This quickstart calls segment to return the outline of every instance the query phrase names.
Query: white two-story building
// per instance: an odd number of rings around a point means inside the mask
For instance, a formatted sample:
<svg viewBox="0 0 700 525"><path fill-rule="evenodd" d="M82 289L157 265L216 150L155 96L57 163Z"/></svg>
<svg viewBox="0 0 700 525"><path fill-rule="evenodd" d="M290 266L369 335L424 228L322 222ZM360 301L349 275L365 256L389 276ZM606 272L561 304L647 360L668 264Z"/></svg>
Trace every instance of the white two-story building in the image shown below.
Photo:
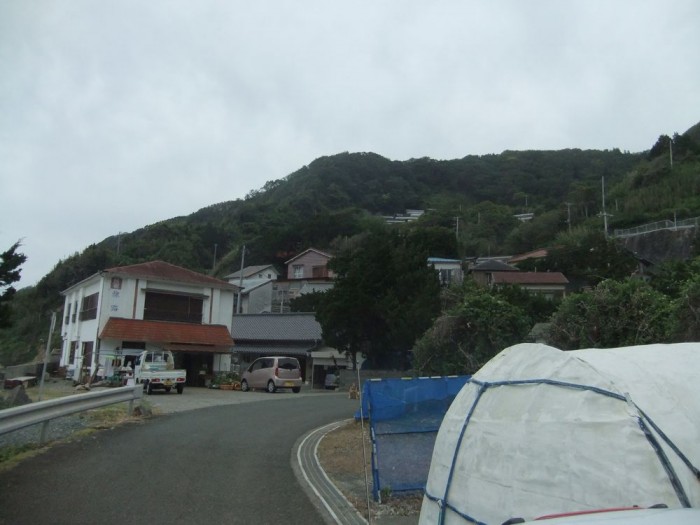
<svg viewBox="0 0 700 525"><path fill-rule="evenodd" d="M106 377L114 375L120 368L130 365L143 350L164 349L174 351L176 368L186 368L189 385L204 384L204 377L219 371L230 371L232 345L231 328L234 300L238 287L227 282L161 261L112 268L102 271L74 285L62 292L65 298L61 332L63 343L60 365L66 367L70 378L83 381L95 374Z"/></svg>

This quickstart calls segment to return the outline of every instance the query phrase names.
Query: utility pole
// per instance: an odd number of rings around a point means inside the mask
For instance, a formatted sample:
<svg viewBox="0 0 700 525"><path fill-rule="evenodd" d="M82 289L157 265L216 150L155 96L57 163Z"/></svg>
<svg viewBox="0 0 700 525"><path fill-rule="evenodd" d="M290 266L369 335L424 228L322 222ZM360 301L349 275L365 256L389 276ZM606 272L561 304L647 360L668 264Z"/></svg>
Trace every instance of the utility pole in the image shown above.
<svg viewBox="0 0 700 525"><path fill-rule="evenodd" d="M245 243L242 248L241 259L241 265L239 279L239 289L238 296L237 313L242 313L242 300L243 278L243 273L245 257L246 248Z"/></svg>
<svg viewBox="0 0 700 525"><path fill-rule="evenodd" d="M40 381L40 387L38 397L38 401L42 400L45 378L47 371L47 367L51 350L51 344L52 338L56 323L56 312L54 311L51 316L51 320L49 333L47 341L43 363L42 373Z"/></svg>
<svg viewBox="0 0 700 525"><path fill-rule="evenodd" d="M669 148L670 164L670 168L673 168L673 152L672 148L673 144L673 140L672 137L669 141Z"/></svg>
<svg viewBox="0 0 700 525"><path fill-rule="evenodd" d="M454 219L456 222L456 238L459 239L459 217L457 216L458 217L454 217Z"/></svg>
<svg viewBox="0 0 700 525"><path fill-rule="evenodd" d="M608 223L607 221L608 215L606 211L605 196L605 190L604 175L601 179L602 183L602 214L604 221L604 232L606 239L608 236Z"/></svg>
<svg viewBox="0 0 700 525"><path fill-rule="evenodd" d="M218 244L216 243L215 242L214 247L213 264L212 268L212 272L213 272L216 266L217 250Z"/></svg>
<svg viewBox="0 0 700 525"><path fill-rule="evenodd" d="M570 234L571 230L571 215L570 211L572 203L568 202L564 202L567 207L567 217L568 231Z"/></svg>

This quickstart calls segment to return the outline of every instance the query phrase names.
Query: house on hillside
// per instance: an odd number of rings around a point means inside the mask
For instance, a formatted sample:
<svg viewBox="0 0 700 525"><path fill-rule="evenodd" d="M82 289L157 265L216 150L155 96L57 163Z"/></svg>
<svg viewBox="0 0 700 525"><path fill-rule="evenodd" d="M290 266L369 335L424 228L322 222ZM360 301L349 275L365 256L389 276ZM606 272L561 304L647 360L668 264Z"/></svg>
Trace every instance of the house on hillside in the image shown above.
<svg viewBox="0 0 700 525"><path fill-rule="evenodd" d="M419 219L425 212L425 210L406 209L405 213L401 213L388 216L381 216L387 224L403 224L413 222Z"/></svg>
<svg viewBox="0 0 700 525"><path fill-rule="evenodd" d="M224 281L161 261L145 263L106 269L64 290L64 314L61 330L63 342L60 365L67 368L68 376L81 381L95 374L106 377L114 376L120 368L133 363L143 350L162 349L174 351L176 367L187 369L187 383L194 386L203 381L202 375L229 370L232 344L231 329L234 299L238 287Z"/></svg>
<svg viewBox="0 0 700 525"><path fill-rule="evenodd" d="M224 277L230 282L236 284L242 279L243 281L253 279L251 280L269 279L276 280L280 274L274 265L268 264L266 265L259 265L249 266Z"/></svg>
<svg viewBox="0 0 700 525"><path fill-rule="evenodd" d="M492 259L490 260L486 260L471 267L469 271L473 279L479 284L486 286L491 286L493 283L493 276L496 274L506 272L517 272L518 268L496 259Z"/></svg>
<svg viewBox="0 0 700 525"><path fill-rule="evenodd" d="M312 248L310 248L285 262L287 269L287 280L306 279L332 279L334 276L333 272L328 267L328 263L332 257L331 255L322 251Z"/></svg>
<svg viewBox="0 0 700 525"><path fill-rule="evenodd" d="M565 297L567 286L569 283L568 279L560 272L512 272L497 272L492 275L492 286L512 285L516 285L533 293L536 293L550 299Z"/></svg>
<svg viewBox="0 0 700 525"><path fill-rule="evenodd" d="M322 292L332 288L334 275L327 267L328 262L332 257L328 254L315 248L310 248L288 260L283 275L271 265L250 266L225 277L232 284L241 285L240 296L240 309L238 305L239 296L235 298L234 313L250 314L265 313L288 313L290 309L290 301L304 294L316 292Z"/></svg>
<svg viewBox="0 0 700 525"><path fill-rule="evenodd" d="M428 265L432 266L438 273L441 286L448 286L452 284L460 284L463 280L462 260L456 259L452 259L433 257L428 257Z"/></svg>
<svg viewBox="0 0 700 525"><path fill-rule="evenodd" d="M557 298L565 296L569 280L560 272L521 272L514 266L505 263L499 260L489 260L476 265L469 270L472 277L478 284L490 287L508 285L516 285L533 293L537 293L548 298Z"/></svg>
<svg viewBox="0 0 700 525"><path fill-rule="evenodd" d="M272 312L272 307L274 292L274 282L279 278L280 274L273 265L259 265L255 266L250 266L226 276L225 279L230 283L241 287L234 300L234 313L257 313Z"/></svg>
<svg viewBox="0 0 700 525"><path fill-rule="evenodd" d="M286 278L280 278L272 285L272 313L288 313L290 301L302 295L309 293L326 291L333 287L333 282L335 275L327 266L332 257L330 254L314 248L310 248L286 261Z"/></svg>

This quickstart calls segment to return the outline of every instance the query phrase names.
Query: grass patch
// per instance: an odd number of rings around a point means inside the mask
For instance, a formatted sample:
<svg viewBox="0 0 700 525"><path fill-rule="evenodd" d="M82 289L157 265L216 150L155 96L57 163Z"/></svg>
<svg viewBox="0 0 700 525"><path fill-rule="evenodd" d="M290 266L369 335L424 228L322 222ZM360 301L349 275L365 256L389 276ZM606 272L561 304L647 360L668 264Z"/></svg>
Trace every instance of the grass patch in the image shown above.
<svg viewBox="0 0 700 525"><path fill-rule="evenodd" d="M91 428L100 429L112 428L117 425L127 422L132 422L142 419L137 416L130 416L128 413L128 406L120 404L118 405L112 405L88 411L83 416L88 424Z"/></svg>
<svg viewBox="0 0 700 525"><path fill-rule="evenodd" d="M22 445L13 445L4 447L0 447L0 472L5 472L13 468L28 458L34 457L49 449L48 447L35 444L26 444Z"/></svg>
<svg viewBox="0 0 700 525"><path fill-rule="evenodd" d="M72 434L63 438L47 442L42 445L38 444L39 428L38 424L34 426L37 430L37 442L20 445L11 445L0 448L0 472L10 470L26 459L39 455L49 449L52 445L82 438L101 430L110 429L122 424L142 422L147 415L128 415L128 403L121 403L87 411L79 415L84 419L86 426L75 430ZM140 414L150 414L150 405L143 399L140 403Z"/></svg>

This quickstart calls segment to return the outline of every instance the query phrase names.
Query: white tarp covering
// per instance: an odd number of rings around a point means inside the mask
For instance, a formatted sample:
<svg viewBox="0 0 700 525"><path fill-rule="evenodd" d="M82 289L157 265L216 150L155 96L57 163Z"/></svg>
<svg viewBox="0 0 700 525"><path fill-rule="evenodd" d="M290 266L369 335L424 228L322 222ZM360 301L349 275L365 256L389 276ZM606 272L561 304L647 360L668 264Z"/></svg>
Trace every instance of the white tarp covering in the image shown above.
<svg viewBox="0 0 700 525"><path fill-rule="evenodd" d="M489 361L458 394L443 420L435 444L420 520L422 525L480 523L499 525L513 516L529 519L548 514L605 508L665 504L672 508L687 506L700 507L700 482L696 476L700 461L700 343L650 345L612 349L591 349L566 352L540 344L521 344L506 349Z"/></svg>

